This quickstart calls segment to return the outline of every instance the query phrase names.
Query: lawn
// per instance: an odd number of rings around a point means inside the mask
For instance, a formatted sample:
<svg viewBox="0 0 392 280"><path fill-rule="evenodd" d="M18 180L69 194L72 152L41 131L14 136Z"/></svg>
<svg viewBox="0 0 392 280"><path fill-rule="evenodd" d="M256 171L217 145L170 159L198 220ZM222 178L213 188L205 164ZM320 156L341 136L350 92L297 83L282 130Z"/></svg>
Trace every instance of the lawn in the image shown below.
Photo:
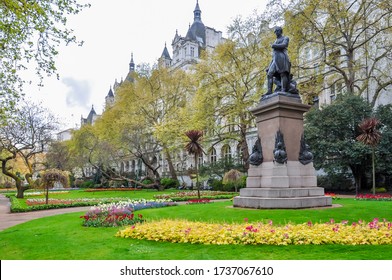
<svg viewBox="0 0 392 280"><path fill-rule="evenodd" d="M304 260L308 259L323 260L369 259L373 260L384 259L388 260L392 259L392 245L362 245L358 246L340 245L290 245L286 246L258 245L216 245L182 244L141 240L134 240L115 237L119 228L96 228L82 227L82 221L79 217L85 213L81 212L43 218L18 225L0 232L0 259L5 260L16 259L28 260L32 259L43 260L49 259L64 260L124 260L128 259L143 260L191 260L198 259L202 260L257 259L282 260L299 259ZM343 206L333 208L294 210L260 210L231 208L232 202L226 201L207 204L181 205L173 207L154 209L139 210L147 220L168 219L186 219L196 221L219 222L242 222L246 218L251 222L272 220L275 224L315 222L326 222L332 219L336 221L348 220L352 222L360 220L370 221L374 218L386 219L392 222L392 201L357 201L353 199L341 199L332 201Z"/></svg>

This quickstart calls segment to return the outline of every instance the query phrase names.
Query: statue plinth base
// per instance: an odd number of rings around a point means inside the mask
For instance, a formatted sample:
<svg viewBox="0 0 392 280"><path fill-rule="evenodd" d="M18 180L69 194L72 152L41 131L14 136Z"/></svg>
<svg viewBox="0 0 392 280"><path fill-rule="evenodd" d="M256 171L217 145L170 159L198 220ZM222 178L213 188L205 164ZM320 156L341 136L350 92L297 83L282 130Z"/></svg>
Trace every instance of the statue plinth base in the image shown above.
<svg viewBox="0 0 392 280"><path fill-rule="evenodd" d="M234 197L234 207L255 208L259 209L268 208L276 208L289 209L332 206L332 198L324 195L324 189L317 187L317 178L313 163L303 164L298 161L300 150L300 143L303 132L303 114L309 110L310 106L302 104L298 95L282 93L275 93L266 97L262 98L260 104L251 111L256 117L258 132L261 142L264 162L258 166L251 166L248 171L248 175L246 188L240 190L240 196ZM273 152L275 148L275 136L278 130L283 132L288 161L282 164L274 161Z"/></svg>

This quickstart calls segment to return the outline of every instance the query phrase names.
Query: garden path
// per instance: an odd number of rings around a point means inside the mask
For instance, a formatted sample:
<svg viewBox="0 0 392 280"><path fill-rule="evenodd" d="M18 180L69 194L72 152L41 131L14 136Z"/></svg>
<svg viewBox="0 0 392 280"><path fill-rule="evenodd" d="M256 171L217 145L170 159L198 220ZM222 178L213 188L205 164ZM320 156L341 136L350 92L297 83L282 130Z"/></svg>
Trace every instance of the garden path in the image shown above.
<svg viewBox="0 0 392 280"><path fill-rule="evenodd" d="M37 211L17 213L10 213L10 203L9 199L4 196L5 195L0 194L0 231L13 226L19 224L35 219L43 217L61 214L68 213L86 211L92 206L80 207L74 207L58 209L43 210Z"/></svg>

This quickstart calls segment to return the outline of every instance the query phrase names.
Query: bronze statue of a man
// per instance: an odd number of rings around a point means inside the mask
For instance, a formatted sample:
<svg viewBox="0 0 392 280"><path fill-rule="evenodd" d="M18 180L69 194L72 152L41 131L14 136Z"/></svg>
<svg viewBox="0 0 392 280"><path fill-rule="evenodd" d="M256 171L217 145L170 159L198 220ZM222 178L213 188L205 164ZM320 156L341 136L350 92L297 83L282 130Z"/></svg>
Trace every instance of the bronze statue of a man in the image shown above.
<svg viewBox="0 0 392 280"><path fill-rule="evenodd" d="M273 50L272 60L267 70L267 74L268 90L266 94L272 94L272 89L274 82L274 78L278 80L281 86L280 90L284 92L289 92L290 88L290 74L291 64L289 59L287 50L289 43L289 37L283 36L283 32L281 27L276 27L274 32L277 38L271 46Z"/></svg>

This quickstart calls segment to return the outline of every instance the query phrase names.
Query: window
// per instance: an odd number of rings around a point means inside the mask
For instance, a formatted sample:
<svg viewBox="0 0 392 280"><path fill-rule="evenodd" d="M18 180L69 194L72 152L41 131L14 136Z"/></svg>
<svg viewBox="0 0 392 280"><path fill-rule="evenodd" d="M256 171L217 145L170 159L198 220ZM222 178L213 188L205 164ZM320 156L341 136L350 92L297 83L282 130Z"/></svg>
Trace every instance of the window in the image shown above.
<svg viewBox="0 0 392 280"><path fill-rule="evenodd" d="M332 84L330 90L330 101L333 102L336 98L336 93L335 84Z"/></svg>
<svg viewBox="0 0 392 280"><path fill-rule="evenodd" d="M224 145L222 148L222 157L226 162L231 161L232 156L231 151L231 149L229 145Z"/></svg>
<svg viewBox="0 0 392 280"><path fill-rule="evenodd" d="M216 152L215 148L211 148L211 149L209 153L210 163L216 163L217 159Z"/></svg>
<svg viewBox="0 0 392 280"><path fill-rule="evenodd" d="M190 48L190 53L191 57L195 57L195 48L193 47Z"/></svg>
<svg viewBox="0 0 392 280"><path fill-rule="evenodd" d="M203 155L202 153L198 158L198 167L202 166L204 162Z"/></svg>

